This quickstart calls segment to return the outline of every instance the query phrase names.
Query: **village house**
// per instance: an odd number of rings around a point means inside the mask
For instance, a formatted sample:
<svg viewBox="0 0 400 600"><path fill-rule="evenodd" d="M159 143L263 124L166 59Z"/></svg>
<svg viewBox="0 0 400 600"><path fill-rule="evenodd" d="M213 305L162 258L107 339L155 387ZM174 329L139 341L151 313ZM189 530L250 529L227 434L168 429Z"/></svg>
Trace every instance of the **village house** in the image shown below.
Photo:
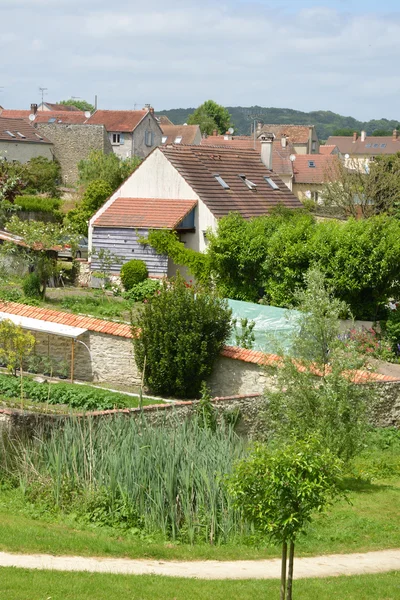
<svg viewBox="0 0 400 600"><path fill-rule="evenodd" d="M27 122L23 119L19 118L7 118L0 116L0 160L6 160L10 162L17 161L23 163L27 163L30 159L41 156L53 161L53 144L49 139L37 131Z"/></svg>
<svg viewBox="0 0 400 600"><path fill-rule="evenodd" d="M162 130L162 144L165 145L171 144L194 145L198 145L202 142L202 137L199 125L189 125L185 124L183 125L163 124L159 123Z"/></svg>
<svg viewBox="0 0 400 600"><path fill-rule="evenodd" d="M315 154L319 153L319 149L320 143L314 126L312 125L307 126L299 125L271 124L264 124L260 122L257 124L256 133L258 139L262 134L273 133L277 139L286 138L292 146L295 153L298 154Z"/></svg>
<svg viewBox="0 0 400 600"><path fill-rule="evenodd" d="M352 137L344 136L330 136L325 144L329 145L333 145L337 146L340 152L344 157L344 163L347 168L352 169L357 169L368 170L369 163L374 161L376 156L390 155L400 151L400 142L399 133L396 128L391 136L367 136L366 132L362 131L360 137L356 131Z"/></svg>
<svg viewBox="0 0 400 600"><path fill-rule="evenodd" d="M150 276L174 275L176 267L167 257L157 255L154 249L139 242L140 238L146 238L150 229L165 229L176 230L185 247L204 252L207 245L207 231L216 229L218 219L232 212L239 212L245 219L268 214L271 209L279 205L294 209L302 207L301 203L271 169L272 153L272 137L261 141L261 155L253 149L221 148L198 146L169 145L156 148L89 221L89 249L92 253L91 272L98 270L100 265L97 255L100 249L108 250L119 259L113 262L111 269L114 274L118 274L122 264L132 258L145 260Z"/></svg>
<svg viewBox="0 0 400 600"><path fill-rule="evenodd" d="M300 201L311 200L317 203L321 200L323 189L325 184L333 179L337 176L338 156L334 154L317 154L301 155L296 155L293 164L293 193L298 197Z"/></svg>
<svg viewBox="0 0 400 600"><path fill-rule="evenodd" d="M107 131L113 152L123 159L136 156L144 159L155 147L161 145L162 141L162 131L158 122L154 115L154 109L147 107L142 110L98 110L86 120L86 124L91 125L103 125Z"/></svg>

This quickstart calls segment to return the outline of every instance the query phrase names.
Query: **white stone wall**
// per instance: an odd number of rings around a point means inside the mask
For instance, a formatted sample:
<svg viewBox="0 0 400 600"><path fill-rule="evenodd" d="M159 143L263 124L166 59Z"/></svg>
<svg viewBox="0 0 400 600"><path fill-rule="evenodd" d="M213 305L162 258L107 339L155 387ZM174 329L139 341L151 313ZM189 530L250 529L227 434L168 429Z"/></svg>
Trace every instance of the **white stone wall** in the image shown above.
<svg viewBox="0 0 400 600"><path fill-rule="evenodd" d="M266 387L273 388L273 377L271 377L258 365L253 363L249 363L221 356L216 363L212 374L208 382L212 395L221 397L226 396L249 394L259 393L263 393Z"/></svg>

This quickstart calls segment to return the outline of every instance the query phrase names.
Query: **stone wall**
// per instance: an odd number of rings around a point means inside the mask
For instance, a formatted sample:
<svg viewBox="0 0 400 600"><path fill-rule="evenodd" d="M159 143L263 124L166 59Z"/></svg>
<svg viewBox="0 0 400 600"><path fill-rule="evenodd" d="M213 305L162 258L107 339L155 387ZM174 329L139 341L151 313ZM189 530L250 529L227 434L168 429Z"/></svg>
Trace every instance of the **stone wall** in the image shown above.
<svg viewBox="0 0 400 600"><path fill-rule="evenodd" d="M208 381L211 392L214 396L227 396L249 394L262 393L266 387L273 387L273 376L268 375L259 365L229 358L222 356L217 359L212 375Z"/></svg>
<svg viewBox="0 0 400 600"><path fill-rule="evenodd" d="M75 185L78 179L78 169L77 165L80 160L87 159L92 150L99 150L105 153L112 153L112 147L105 129L102 125L71 124L57 123L37 123L35 126L37 130L53 143L53 149L54 155L61 165L62 178L65 185Z"/></svg>
<svg viewBox="0 0 400 600"><path fill-rule="evenodd" d="M80 337L74 344L74 379L78 380L131 385L140 384L140 377L134 359L132 341L131 339L88 331ZM36 332L32 332L35 338L35 346L34 353L41 357L50 357L53 365L54 372L57 373L57 365L64 360L68 365L68 373L71 373L72 340L68 338Z"/></svg>

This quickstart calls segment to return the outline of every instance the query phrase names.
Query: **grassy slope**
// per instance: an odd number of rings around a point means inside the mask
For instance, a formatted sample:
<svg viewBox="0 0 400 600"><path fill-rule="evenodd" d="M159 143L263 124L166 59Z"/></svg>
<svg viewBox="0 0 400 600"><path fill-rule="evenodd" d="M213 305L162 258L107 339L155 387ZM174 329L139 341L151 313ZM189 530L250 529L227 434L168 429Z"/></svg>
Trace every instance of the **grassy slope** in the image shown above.
<svg viewBox="0 0 400 600"><path fill-rule="evenodd" d="M0 600L42 600L51 598L51 600L87 600L91 599L102 600L175 600L224 600L228 597L243 600L260 600L277 598L279 593L279 581L206 581L157 577L153 576L133 576L80 573L65 573L50 571L31 571L19 569L3 568L0 572ZM387 574L322 579L299 580L294 583L294 597L298 600L335 600L339 598L347 600L395 600L400 598L400 573L395 572Z"/></svg>
<svg viewBox="0 0 400 600"><path fill-rule="evenodd" d="M34 507L24 507L19 491L9 491L0 493L0 550L16 552L40 552L56 554L70 554L106 556L149 557L164 559L214 559L219 560L261 558L279 556L279 550L274 547L258 547L232 544L219 547L204 545L190 546L182 544L167 543L161 540L131 537L103 528L89 528L64 517L53 523L48 515L42 514ZM357 490L349 493L350 504L344 501L335 506L326 517L318 518L312 525L307 536L300 540L297 547L297 555L313 555L331 553L346 553L400 547L400 531L398 518L400 502L400 479L386 484L366 485L358 486Z"/></svg>

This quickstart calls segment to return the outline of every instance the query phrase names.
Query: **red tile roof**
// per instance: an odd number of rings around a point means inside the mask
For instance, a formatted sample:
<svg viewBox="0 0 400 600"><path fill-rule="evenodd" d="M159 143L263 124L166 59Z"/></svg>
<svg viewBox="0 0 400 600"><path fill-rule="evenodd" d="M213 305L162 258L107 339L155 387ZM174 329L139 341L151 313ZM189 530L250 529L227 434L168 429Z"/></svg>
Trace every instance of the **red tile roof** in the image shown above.
<svg viewBox="0 0 400 600"><path fill-rule="evenodd" d="M331 145L320 145L319 150L319 152L320 154L329 155L333 153L337 147L337 146L333 144Z"/></svg>
<svg viewBox="0 0 400 600"><path fill-rule="evenodd" d="M309 142L310 129L312 126L277 124L263 124L261 130L257 131L258 137L263 133L271 133L275 134L276 138L281 138L285 135L291 143L301 143L305 144Z"/></svg>
<svg viewBox="0 0 400 600"><path fill-rule="evenodd" d="M33 142L39 144L52 144L49 140L34 129L26 120L19 118L20 119L12 118L5 118L0 115L0 140L9 142L18 143L26 142L31 143ZM14 135L9 135L7 131L11 132Z"/></svg>
<svg viewBox="0 0 400 600"><path fill-rule="evenodd" d="M31 123L48 123L51 119L55 119L55 123L60 122L70 124L83 124L87 119L83 111L42 111L38 110L35 116L35 120ZM18 118L22 118L29 122L29 115L32 114L30 110L11 110L3 109L0 115L0 117Z"/></svg>
<svg viewBox="0 0 400 600"><path fill-rule="evenodd" d="M155 115L156 120L157 120L161 127L162 127L165 125L173 125L172 121L165 115Z"/></svg>
<svg viewBox="0 0 400 600"><path fill-rule="evenodd" d="M163 133L163 137L168 137L163 143L167 144L171 144L175 143L176 138L181 138L180 144L190 145L195 143L196 137L201 141L201 136L200 129L198 125L166 125L159 123Z"/></svg>
<svg viewBox="0 0 400 600"><path fill-rule="evenodd" d="M303 208L301 203L274 172L267 170L261 160L259 153L251 149L237 149L228 147L186 146L175 145L164 146L159 149L166 157L203 201L217 219L234 211L239 212L243 217L248 218L267 214L270 210L280 204L290 208ZM250 189L239 175L243 175L250 181L256 184L256 189ZM214 176L218 174L230 188L225 190ZM279 189L273 189L264 178L269 176L277 185Z"/></svg>
<svg viewBox="0 0 400 600"><path fill-rule="evenodd" d="M125 198L119 197L94 221L93 225L97 227L150 228L159 228L174 229L197 204L197 200L179 200L140 198Z"/></svg>
<svg viewBox="0 0 400 600"><path fill-rule="evenodd" d="M261 142L250 136L243 136L213 135L206 138L202 138L201 143L202 146L227 147L242 149L254 149L261 154ZM273 143L272 168L278 175L292 175L292 164L289 157L294 152L293 147L289 142L285 148L282 147L281 140L276 139Z"/></svg>
<svg viewBox="0 0 400 600"><path fill-rule="evenodd" d="M327 145L336 145L342 154L349 154L350 156L359 155L364 155L369 156L395 154L400 151L400 134L396 139L391 136L367 136L363 142L359 136L356 141L353 141L353 137L341 136L332 136L328 138Z"/></svg>
<svg viewBox="0 0 400 600"><path fill-rule="evenodd" d="M116 323L99 319L80 315L76 315L64 312L43 308L29 306L12 302L0 302L0 312L12 314L66 325L83 328L100 333L106 333L121 337L132 338L131 325L120 323Z"/></svg>
<svg viewBox="0 0 400 600"><path fill-rule="evenodd" d="M87 121L88 124L93 124L104 125L108 132L132 132L149 112L146 110L128 111L130 110L97 110Z"/></svg>
<svg viewBox="0 0 400 600"><path fill-rule="evenodd" d="M294 183L321 184L331 179L337 169L338 159L337 155L327 154L328 155L315 154L303 155L297 154L296 159L293 164L294 174Z"/></svg>
<svg viewBox="0 0 400 600"><path fill-rule="evenodd" d="M67 105L54 103L44 102L44 105L50 109L52 111L65 111L72 112L81 111L75 106L71 105Z"/></svg>

